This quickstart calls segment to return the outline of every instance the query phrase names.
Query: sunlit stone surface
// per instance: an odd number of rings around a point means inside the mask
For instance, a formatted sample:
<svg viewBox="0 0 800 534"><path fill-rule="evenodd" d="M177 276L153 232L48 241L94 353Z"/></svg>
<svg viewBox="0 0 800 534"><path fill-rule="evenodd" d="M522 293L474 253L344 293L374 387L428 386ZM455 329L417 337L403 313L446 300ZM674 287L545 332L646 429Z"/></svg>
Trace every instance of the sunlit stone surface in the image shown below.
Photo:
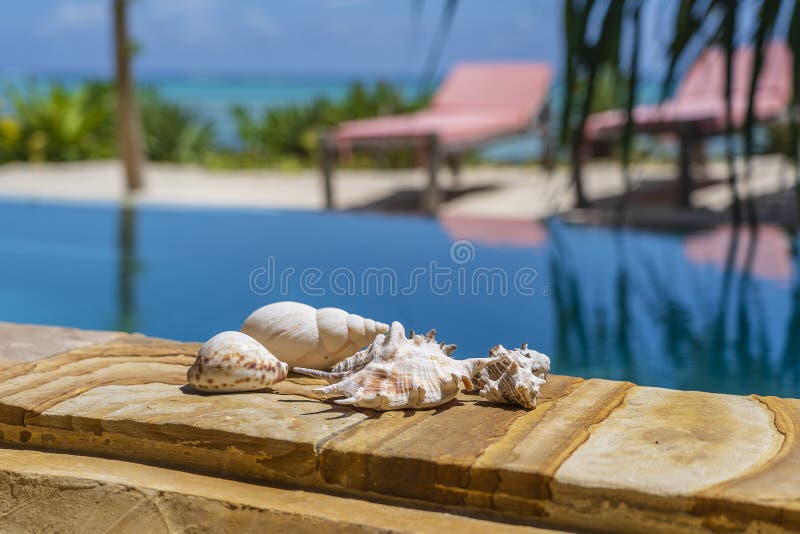
<svg viewBox="0 0 800 534"><path fill-rule="evenodd" d="M267 391L210 396L197 394L185 387L185 375L200 345L117 334L50 356L59 336L48 337L49 349L37 352L19 340L28 335L33 347L42 334L10 327L14 344L3 348L5 357L21 363L0 369L0 438L4 444L26 449L87 454L158 466L180 478L187 471L205 473L207 481L230 477L354 496L341 507L368 505L357 497L369 496L410 507L485 514L496 522L519 521L568 529L590 528L633 532L800 529L800 444L800 400L744 397L640 387L624 382L551 376L542 391L537 408L531 411L507 405L492 405L476 395L462 395L435 410L378 414L319 402L310 390L321 382L306 378L290 378ZM0 456L0 477L29 476L12 467L15 450ZM56 506L64 505L72 494L56 491ZM85 478L96 481L98 472L88 469ZM0 493L9 508L14 497ZM195 495L192 491L176 488L177 493ZM65 330L68 339L82 336ZM168 520L189 521L180 515Z"/></svg>

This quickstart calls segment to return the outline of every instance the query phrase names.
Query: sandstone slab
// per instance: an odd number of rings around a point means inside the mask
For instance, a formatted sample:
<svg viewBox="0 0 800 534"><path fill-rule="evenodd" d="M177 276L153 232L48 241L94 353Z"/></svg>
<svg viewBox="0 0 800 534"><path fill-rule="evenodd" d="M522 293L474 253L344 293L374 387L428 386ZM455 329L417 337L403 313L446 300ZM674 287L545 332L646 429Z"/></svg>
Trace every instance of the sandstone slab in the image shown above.
<svg viewBox="0 0 800 534"><path fill-rule="evenodd" d="M732 481L765 467L783 446L784 437L774 424L772 413L755 398L696 392L673 391L656 388L634 387L629 390L623 403L599 424L591 427L587 441L560 465L551 484L552 498L548 508L553 515L574 514L575 510L592 509L596 513L580 522L581 527L607 529L622 524L630 531L692 531L713 525L717 510L698 507L698 495L724 481ZM738 529L756 525L765 529L759 518L751 516L736 525ZM722 523L734 524L726 517ZM662 518L672 517L668 524Z"/></svg>
<svg viewBox="0 0 800 534"><path fill-rule="evenodd" d="M25 450L0 449L0 532L50 532L165 533L180 532L247 533L284 532L318 534L333 533L416 532L433 534L452 529L467 534L490 532L505 533L543 533L552 531L538 528L509 525L440 512L421 510L299 490L290 490L216 478L157 467L107 459Z"/></svg>
<svg viewBox="0 0 800 534"><path fill-rule="evenodd" d="M665 390L612 381L550 376L535 411L489 404L477 396L462 394L453 402L433 410L378 413L321 403L310 390L320 382L306 378L293 378L257 393L200 396L185 387L185 374L199 346L131 335L0 370L0 442L24 448L75 452L161 465L212 475L291 485L441 509L490 513L497 519L535 521L560 528L666 532L706 529L762 530L799 529L800 475L800 401Z"/></svg>
<svg viewBox="0 0 800 534"><path fill-rule="evenodd" d="M123 334L119 332L84 330L72 328L0 322L0 368L24 362L29 362L91 344L107 342Z"/></svg>
<svg viewBox="0 0 800 534"><path fill-rule="evenodd" d="M335 407L296 395L254 394L201 395L185 387L187 367L192 363L198 344L183 344L128 335L109 344L63 354L23 369L9 369L0 378L0 427L6 440L23 445L92 453L209 470L224 475L235 475L301 484L321 485L317 468L317 447L332 436L365 419L367 415L344 408Z"/></svg>
<svg viewBox="0 0 800 534"><path fill-rule="evenodd" d="M787 525L800 531L800 400L771 397L756 397L773 414L775 426L782 437L780 449L765 463L732 480L720 483L699 493L696 509L709 517L709 525L724 524L740 524L749 517L756 517L773 523Z"/></svg>
<svg viewBox="0 0 800 534"><path fill-rule="evenodd" d="M695 493L723 481L733 479L761 466L779 450L784 437L772 423L772 414L757 400L752 398L696 392L683 392L652 388L638 387L629 392L623 404L593 429L587 442L573 453L558 469L555 478L559 485L632 491L653 495L681 496Z"/></svg>

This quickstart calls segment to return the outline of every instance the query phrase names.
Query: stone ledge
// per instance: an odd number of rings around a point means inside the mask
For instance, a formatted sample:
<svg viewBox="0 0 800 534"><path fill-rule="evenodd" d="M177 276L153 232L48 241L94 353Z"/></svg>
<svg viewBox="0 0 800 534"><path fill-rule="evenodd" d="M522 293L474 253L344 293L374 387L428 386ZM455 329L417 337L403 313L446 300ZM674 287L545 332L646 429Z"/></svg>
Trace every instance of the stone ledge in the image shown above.
<svg viewBox="0 0 800 534"><path fill-rule="evenodd" d="M0 368L6 367L25 362L31 362L46 357L96 343L106 342L124 334L120 332L83 330L72 328L23 324L0 322Z"/></svg>
<svg viewBox="0 0 800 534"><path fill-rule="evenodd" d="M308 398L315 380L296 378L277 385L269 392L208 396L194 394L182 387L198 346L130 335L0 371L0 429L4 442L18 446L77 452L171 466L214 474L441 505L455 509L482 510L510 518L528 517L556 527L640 531L666 531L708 529L800 529L800 445L800 401L665 390L612 381L550 376L538 408L530 412L507 406L494 406L468 394L434 411L377 413L330 405Z"/></svg>
<svg viewBox="0 0 800 534"><path fill-rule="evenodd" d="M269 487L115 460L26 450L0 449L0 532L106 532L113 533L230 532L245 533L284 532L318 534L342 532L415 532L435 534L451 529L468 534L481 534L489 531L503 533L544 533L553 531L530 527L509 525L433 511L419 510L318 493Z"/></svg>

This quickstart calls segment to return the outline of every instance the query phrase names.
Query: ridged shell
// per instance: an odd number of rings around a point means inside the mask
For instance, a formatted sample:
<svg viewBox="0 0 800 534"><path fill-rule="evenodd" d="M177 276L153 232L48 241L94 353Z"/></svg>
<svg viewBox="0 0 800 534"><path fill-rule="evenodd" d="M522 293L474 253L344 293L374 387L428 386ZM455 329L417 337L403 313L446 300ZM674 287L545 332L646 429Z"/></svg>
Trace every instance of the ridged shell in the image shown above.
<svg viewBox="0 0 800 534"><path fill-rule="evenodd" d="M388 331L389 326L337 308L327 308L317 309L298 302L285 301L267 305L256 310L247 318L241 328L242 332L251 336L262 344L273 354L292 368L297 366L321 370L329 369L333 365L350 356L373 341L376 335Z"/></svg>
<svg viewBox="0 0 800 534"><path fill-rule="evenodd" d="M528 349L527 344L523 344L519 349L507 349L500 344L490 350L491 362L475 376L474 381L476 387L480 388L480 395L490 401L504 403L517 404L530 410L535 408L541 386L546 382L546 376L550 369L550 361L547 356L534 350Z"/></svg>
<svg viewBox="0 0 800 534"><path fill-rule="evenodd" d="M240 332L228 331L216 335L203 344L198 353L197 359L187 372L187 379L190 386L197 390L205 392L236 392L258 390L285 379L288 372L288 366L276 358L266 348L251 337Z"/></svg>
<svg viewBox="0 0 800 534"><path fill-rule="evenodd" d="M479 359L456 360L448 356L439 344L430 337L412 335L411 339L405 337L405 330L399 322L393 322L387 334L377 336L373 342L360 356L361 367L356 370L350 369L334 373L321 372L312 369L294 368L296 372L323 378L336 383L314 390L327 395L342 394L344 398L332 400L338 404L351 405L381 411L411 408L416 409L432 408L446 403L455 398L462 385L467 389L474 389L471 378L491 360L487 358Z"/></svg>
<svg viewBox="0 0 800 534"><path fill-rule="evenodd" d="M363 368L366 364L370 362L376 351L371 351L369 346L368 346L330 368L330 372L334 374L343 373L354 372ZM433 328L424 336L416 335L412 329L408 338L415 340L417 343L430 342L436 343L435 336L436 332ZM448 356L456 350L456 345L452 344L439 343L441 350Z"/></svg>

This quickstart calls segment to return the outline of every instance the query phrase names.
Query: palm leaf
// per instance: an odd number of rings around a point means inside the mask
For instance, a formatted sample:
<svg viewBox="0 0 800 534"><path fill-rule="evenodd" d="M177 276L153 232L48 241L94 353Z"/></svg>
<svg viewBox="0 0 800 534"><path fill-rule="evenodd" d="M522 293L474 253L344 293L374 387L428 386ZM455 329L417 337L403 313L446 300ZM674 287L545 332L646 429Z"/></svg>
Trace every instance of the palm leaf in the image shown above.
<svg viewBox="0 0 800 534"><path fill-rule="evenodd" d="M637 2L633 7L631 17L631 22L633 26L633 32L631 56L631 61L628 74L629 78L628 83L628 94L626 104L626 122L623 130L622 139L622 158L623 172L625 180L626 193L630 192L631 186L628 170L634 129L633 113L636 100L636 91L638 84L639 54L641 35L641 12L642 2Z"/></svg>
<svg viewBox="0 0 800 534"><path fill-rule="evenodd" d="M596 43L592 46L586 45L586 57L588 65L588 73L583 101L577 126L574 133L575 137L582 141L586 123L590 111L596 85L597 74L600 67L605 64L618 71L619 67L619 52L626 1L620 0L609 4L602 21L601 33Z"/></svg>
<svg viewBox="0 0 800 534"><path fill-rule="evenodd" d="M741 205L737 187L737 177L735 167L733 137L734 132L732 92L733 88L733 65L735 53L735 37L738 7L738 2L731 2L720 0L719 4L723 14L722 22L720 26L719 36L724 48L725 58L725 83L724 87L725 113L726 158L729 175L729 185L732 197L732 221L735 226L741 225L742 215Z"/></svg>
<svg viewBox="0 0 800 534"><path fill-rule="evenodd" d="M662 101L666 96L667 92L673 83L677 65L684 56L689 44L700 36L700 31L712 8L714 3L709 3L702 16L697 14L700 0L681 0L675 22L675 30L668 51L669 64L662 88Z"/></svg>
<svg viewBox="0 0 800 534"><path fill-rule="evenodd" d="M767 40L773 34L781 1L777 0L763 0L760 8L754 37L753 54L753 62L748 96L746 117L743 127L745 166L746 171L745 179L749 186L751 175L751 159L753 151L753 131L755 123L755 98L758 86L758 82L763 66ZM751 192L748 196L748 210L751 224L755 224L756 216L756 208Z"/></svg>
<svg viewBox="0 0 800 534"><path fill-rule="evenodd" d="M795 165L795 176L796 208L798 213L800 213L800 151L798 129L798 122L800 119L800 105L800 2L795 2L791 17L788 35L788 42L793 54L793 93L791 103L790 120L791 142L792 155Z"/></svg>
<svg viewBox="0 0 800 534"><path fill-rule="evenodd" d="M577 89L578 71L582 69L585 62L586 52L585 36L589 19L595 3L594 0L587 0L579 5L573 0L565 0L564 18L566 47L565 62L565 101L562 108L561 127L561 145L566 144L569 138L570 124L574 111L575 101L574 97Z"/></svg>
<svg viewBox="0 0 800 534"><path fill-rule="evenodd" d="M459 4L458 0L446 0L439 21L438 26L426 58L423 71L421 84L422 92L425 92L429 90L435 77L436 71L442 56L449 33Z"/></svg>

